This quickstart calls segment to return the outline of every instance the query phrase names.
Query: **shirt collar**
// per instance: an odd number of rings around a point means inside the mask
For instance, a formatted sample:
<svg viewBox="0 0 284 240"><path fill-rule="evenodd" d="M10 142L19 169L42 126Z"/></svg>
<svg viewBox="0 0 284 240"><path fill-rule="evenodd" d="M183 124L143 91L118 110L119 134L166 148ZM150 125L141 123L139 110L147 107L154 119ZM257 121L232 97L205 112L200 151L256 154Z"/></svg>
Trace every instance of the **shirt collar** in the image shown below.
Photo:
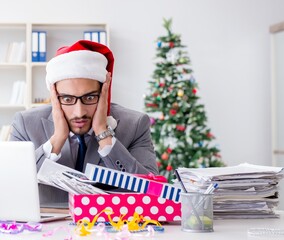
<svg viewBox="0 0 284 240"><path fill-rule="evenodd" d="M70 130L69 137L71 138L75 138L76 136L76 134L75 134L71 131ZM86 134L86 135L91 136L93 132L93 131L92 127Z"/></svg>

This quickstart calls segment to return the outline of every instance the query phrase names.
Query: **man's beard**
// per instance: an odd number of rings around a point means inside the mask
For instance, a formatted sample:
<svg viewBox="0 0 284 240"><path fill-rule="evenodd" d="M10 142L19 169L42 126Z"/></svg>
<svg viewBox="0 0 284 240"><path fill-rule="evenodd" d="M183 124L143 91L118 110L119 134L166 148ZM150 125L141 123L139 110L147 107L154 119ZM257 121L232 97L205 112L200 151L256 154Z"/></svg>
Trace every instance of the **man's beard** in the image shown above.
<svg viewBox="0 0 284 240"><path fill-rule="evenodd" d="M81 118L76 117L69 120L68 123L70 131L72 131L74 134L78 135L82 135L88 133L91 128L92 118L87 116L84 116ZM76 127L72 124L76 121L83 121L86 120L90 120L82 127Z"/></svg>

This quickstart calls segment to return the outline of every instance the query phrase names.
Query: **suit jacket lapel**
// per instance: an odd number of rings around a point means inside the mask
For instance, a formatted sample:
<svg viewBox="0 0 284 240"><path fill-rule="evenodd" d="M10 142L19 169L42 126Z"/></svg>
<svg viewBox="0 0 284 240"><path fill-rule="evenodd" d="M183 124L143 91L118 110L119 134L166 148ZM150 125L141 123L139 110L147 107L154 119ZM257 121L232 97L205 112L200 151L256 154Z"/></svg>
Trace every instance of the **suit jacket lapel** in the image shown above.
<svg viewBox="0 0 284 240"><path fill-rule="evenodd" d="M94 132L93 132L88 143L87 150L85 158L85 164L87 163L91 163L97 165L98 165L100 160L100 156L98 152L98 150L99 146L97 141L95 140L95 136Z"/></svg>
<svg viewBox="0 0 284 240"><path fill-rule="evenodd" d="M51 139L49 138L53 135L54 129L54 125L52 117L52 114L50 114L48 118L48 119L41 118L43 119L41 119L43 126L43 128L46 134L46 138L49 139Z"/></svg>

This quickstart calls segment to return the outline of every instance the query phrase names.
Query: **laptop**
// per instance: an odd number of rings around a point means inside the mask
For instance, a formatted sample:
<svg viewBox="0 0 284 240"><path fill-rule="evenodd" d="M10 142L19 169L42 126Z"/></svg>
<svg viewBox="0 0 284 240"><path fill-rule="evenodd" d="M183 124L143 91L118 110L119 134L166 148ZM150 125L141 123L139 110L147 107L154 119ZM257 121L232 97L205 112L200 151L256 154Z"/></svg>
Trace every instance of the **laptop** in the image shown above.
<svg viewBox="0 0 284 240"><path fill-rule="evenodd" d="M70 216L67 214L51 214L47 213L41 214L40 210L40 206L38 185L35 152L35 148L32 142L16 141L9 142L0 142L0 196L0 221L8 220L22 222L44 222L63 219Z"/></svg>

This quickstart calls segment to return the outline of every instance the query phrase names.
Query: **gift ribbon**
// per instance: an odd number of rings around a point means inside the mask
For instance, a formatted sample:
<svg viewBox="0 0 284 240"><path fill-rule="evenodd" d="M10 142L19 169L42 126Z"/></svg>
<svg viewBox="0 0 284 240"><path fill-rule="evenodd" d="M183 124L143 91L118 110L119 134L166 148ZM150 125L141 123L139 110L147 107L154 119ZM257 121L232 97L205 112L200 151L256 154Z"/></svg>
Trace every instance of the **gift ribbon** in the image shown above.
<svg viewBox="0 0 284 240"><path fill-rule="evenodd" d="M97 234L104 235L108 232L112 233L117 232L119 239L123 239L127 240L133 233L148 232L147 236L153 236L155 231L163 232L165 230L160 223L156 220L146 219L141 215L135 212L131 220L124 219L125 215L121 215L118 221L113 221L110 215L114 214L111 210L105 209L96 215L91 222L86 219L79 220L75 229L76 233L81 236L88 236L93 232L97 232ZM97 223L98 216L103 212L107 214L111 228L106 226L102 223ZM154 226L147 225L152 223ZM97 227L93 228L95 224Z"/></svg>
<svg viewBox="0 0 284 240"><path fill-rule="evenodd" d="M42 224L34 223L20 223L8 221L1 221L0 224L0 231L1 233L12 234L17 234L22 232L25 230L34 232L38 232L42 230Z"/></svg>
<svg viewBox="0 0 284 240"><path fill-rule="evenodd" d="M144 174L134 174L135 176L150 180L151 180L164 183L168 183L167 178L163 177L165 176L159 175L155 175L152 173L150 173L146 175Z"/></svg>
<svg viewBox="0 0 284 240"><path fill-rule="evenodd" d="M64 240L72 240L72 238L69 228L62 226L58 226L60 227L57 227L43 234L43 237L49 237L53 236L56 232L64 230L62 231L67 232L67 237L64 238Z"/></svg>

